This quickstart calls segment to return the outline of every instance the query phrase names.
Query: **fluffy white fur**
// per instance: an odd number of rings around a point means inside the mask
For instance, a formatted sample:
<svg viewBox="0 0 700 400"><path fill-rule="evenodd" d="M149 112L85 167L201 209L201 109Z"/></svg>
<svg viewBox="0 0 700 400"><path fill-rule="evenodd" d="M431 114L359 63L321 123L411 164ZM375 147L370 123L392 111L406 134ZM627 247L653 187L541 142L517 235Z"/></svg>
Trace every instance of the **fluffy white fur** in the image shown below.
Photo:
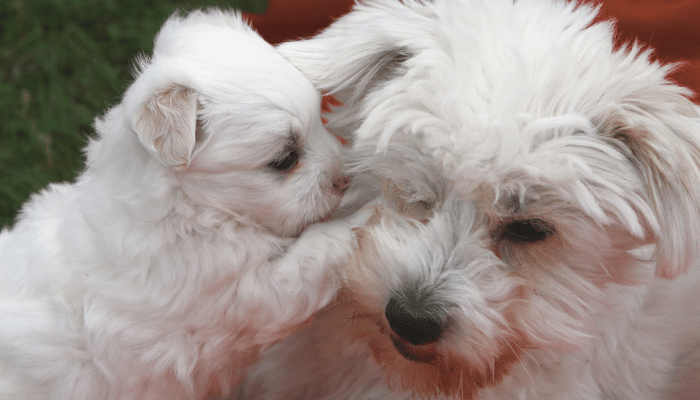
<svg viewBox="0 0 700 400"><path fill-rule="evenodd" d="M309 81L243 22L238 13L212 10L169 18L157 36L153 56L140 59L138 75L120 103L94 122L98 134L86 148L87 167L74 184L52 184L25 204L14 227L0 233L0 400L197 399L225 396L244 366L253 361L259 349L281 338L330 301L337 291L340 263L349 257L353 239L350 219L305 226L328 218L339 204L347 185L340 142L324 128L320 116L320 94Z"/></svg>
<svg viewBox="0 0 700 400"><path fill-rule="evenodd" d="M615 49L613 22L594 23L596 8L558 0L368 0L313 39L285 44L278 49L319 88L337 95L345 105L329 116L332 130L354 136L355 170L375 178L383 193L367 207L376 211L365 226L356 230L358 245L336 305L320 313L311 325L269 349L238 390L239 399L478 399L483 400L698 399L700 331L698 252L700 245L700 123L687 91L666 78L672 67L650 61L650 52L635 44Z"/></svg>

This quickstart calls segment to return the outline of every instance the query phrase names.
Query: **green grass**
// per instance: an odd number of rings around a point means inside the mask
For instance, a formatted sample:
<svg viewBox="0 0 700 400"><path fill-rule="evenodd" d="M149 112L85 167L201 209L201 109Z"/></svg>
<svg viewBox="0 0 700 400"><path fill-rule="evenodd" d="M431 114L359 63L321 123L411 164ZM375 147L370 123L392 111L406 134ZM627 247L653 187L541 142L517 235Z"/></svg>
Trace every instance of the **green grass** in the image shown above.
<svg viewBox="0 0 700 400"><path fill-rule="evenodd" d="M165 19L176 9L185 11L213 6L263 13L268 0L194 0L186 1L164 0L4 0L0 2L0 226L11 225L21 205L29 196L51 182L72 181L84 165L82 150L88 136L93 133L92 124L94 117L117 103L130 80L134 57L141 52L151 53L154 36Z"/></svg>

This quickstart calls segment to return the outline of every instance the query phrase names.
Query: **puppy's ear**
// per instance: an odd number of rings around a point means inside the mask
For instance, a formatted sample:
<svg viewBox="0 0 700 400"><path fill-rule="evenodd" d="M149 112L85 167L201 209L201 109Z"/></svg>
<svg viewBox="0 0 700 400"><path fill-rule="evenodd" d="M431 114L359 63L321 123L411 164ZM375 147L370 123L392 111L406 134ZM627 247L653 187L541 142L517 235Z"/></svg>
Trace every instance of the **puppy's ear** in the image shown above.
<svg viewBox="0 0 700 400"><path fill-rule="evenodd" d="M425 25L424 21L400 21L401 26L412 26L411 33L393 26L399 15L404 19L418 18L418 14L399 12L399 9L409 7L397 1L378 3L356 4L353 11L334 22L330 27L311 39L284 43L277 47L278 51L304 74L316 88L323 92L333 94L343 90L350 94L341 100L346 104L354 102L384 77L395 72L410 55L408 44L413 42L410 38L420 36L419 26ZM411 1L412 7L419 6Z"/></svg>
<svg viewBox="0 0 700 400"><path fill-rule="evenodd" d="M177 169L183 169L189 165L196 143L197 117L198 104L197 93L193 90L179 85L175 85L159 93L147 101L141 109L137 111L133 118L133 127L143 145L156 156L158 160L167 166Z"/></svg>
<svg viewBox="0 0 700 400"><path fill-rule="evenodd" d="M668 91L638 102L624 104L603 114L594 120L599 130L620 145L636 167L645 187L647 201L654 212L656 221L650 224L651 235L656 241L657 276L672 279L685 272L700 256L700 181L700 121L692 104L684 96Z"/></svg>

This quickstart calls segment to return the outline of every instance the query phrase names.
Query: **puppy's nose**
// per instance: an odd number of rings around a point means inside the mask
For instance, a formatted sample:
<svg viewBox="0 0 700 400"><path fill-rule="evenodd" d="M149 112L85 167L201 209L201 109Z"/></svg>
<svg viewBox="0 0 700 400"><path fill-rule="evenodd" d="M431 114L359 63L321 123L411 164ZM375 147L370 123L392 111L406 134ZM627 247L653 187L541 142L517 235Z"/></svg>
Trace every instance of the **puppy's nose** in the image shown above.
<svg viewBox="0 0 700 400"><path fill-rule="evenodd" d="M342 174L339 174L334 177L332 181L332 187L333 193L339 196L342 196L350 185L351 179L350 177Z"/></svg>
<svg viewBox="0 0 700 400"><path fill-rule="evenodd" d="M389 323L391 329L401 338L407 342L414 345L424 345L436 342L442 335L445 328L443 323L420 307L398 298L392 296L389 300L385 309L385 315Z"/></svg>

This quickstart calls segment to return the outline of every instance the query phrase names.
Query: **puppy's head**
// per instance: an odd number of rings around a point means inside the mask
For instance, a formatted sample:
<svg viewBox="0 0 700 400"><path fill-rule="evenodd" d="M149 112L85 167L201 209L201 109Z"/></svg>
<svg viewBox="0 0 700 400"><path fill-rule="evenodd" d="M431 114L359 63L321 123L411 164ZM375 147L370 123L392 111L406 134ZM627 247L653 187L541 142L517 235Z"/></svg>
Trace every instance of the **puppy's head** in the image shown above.
<svg viewBox="0 0 700 400"><path fill-rule="evenodd" d="M594 23L595 9L562 1L498 0L386 1L362 4L313 40L284 44L279 50L324 90L337 92L348 108L336 110L330 123L356 130L357 171L378 175L384 190L368 225L357 230L358 251L347 272L346 304L351 306L353 339L365 341L395 387L425 395L471 399L478 391L498 385L518 363L528 363L528 372L540 368L527 353L537 350L566 352L581 349L611 321L610 313L624 313L626 288L647 284L658 277L676 278L697 261L700 218L700 122L686 92L665 79L670 68L650 62L648 53L635 46L615 50L611 23ZM651 245L656 251L650 260L639 255Z"/></svg>
<svg viewBox="0 0 700 400"><path fill-rule="evenodd" d="M242 21L239 14L212 10L205 12L195 12L185 17L175 15L166 22L156 38L153 57L141 59L138 76L125 95L123 103L128 122L141 144L166 173L176 177L185 195L196 204L238 214L253 220L276 234L295 235L305 226L328 216L337 206L347 185L339 141L323 127L320 116L320 95L306 78Z"/></svg>

